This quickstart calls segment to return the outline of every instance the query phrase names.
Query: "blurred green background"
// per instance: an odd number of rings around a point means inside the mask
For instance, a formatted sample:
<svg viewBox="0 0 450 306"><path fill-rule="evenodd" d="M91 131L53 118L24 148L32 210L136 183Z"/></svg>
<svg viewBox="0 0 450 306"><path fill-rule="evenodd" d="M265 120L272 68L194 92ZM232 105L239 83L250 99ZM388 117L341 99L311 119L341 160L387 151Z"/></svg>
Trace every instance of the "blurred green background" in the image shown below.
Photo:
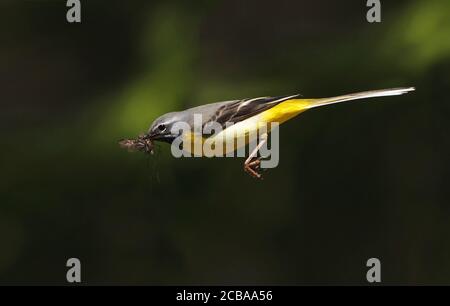
<svg viewBox="0 0 450 306"><path fill-rule="evenodd" d="M310 284L366 284L366 259L377 256L382 262L382 281L386 284L450 284L450 213L449 176L450 1L382 1L382 23L371 24L366 21L366 1L235 1L82 1L82 24L66 23L66 1L2 1L0 5L0 118L2 147L0 157L0 284L65 284L66 259L77 256L82 262L82 281L86 284L271 284L287 285ZM256 181L243 172L241 159L174 159L168 145L161 145L154 157L119 149L117 140L144 132L155 118L164 113L210 102L240 98L301 93L306 97L324 97L358 91L401 86L417 86L413 94L338 105L308 111L280 128L280 166L265 173L265 181Z"/></svg>

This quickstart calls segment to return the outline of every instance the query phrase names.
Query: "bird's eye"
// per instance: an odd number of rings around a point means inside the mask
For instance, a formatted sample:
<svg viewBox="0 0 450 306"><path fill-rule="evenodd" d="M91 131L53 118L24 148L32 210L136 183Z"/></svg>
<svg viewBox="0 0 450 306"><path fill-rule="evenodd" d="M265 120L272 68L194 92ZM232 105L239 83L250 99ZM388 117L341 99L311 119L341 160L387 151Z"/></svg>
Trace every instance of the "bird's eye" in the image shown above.
<svg viewBox="0 0 450 306"><path fill-rule="evenodd" d="M167 127L163 124L159 124L161 125L157 125L159 126L157 127L159 131L164 131L166 128Z"/></svg>

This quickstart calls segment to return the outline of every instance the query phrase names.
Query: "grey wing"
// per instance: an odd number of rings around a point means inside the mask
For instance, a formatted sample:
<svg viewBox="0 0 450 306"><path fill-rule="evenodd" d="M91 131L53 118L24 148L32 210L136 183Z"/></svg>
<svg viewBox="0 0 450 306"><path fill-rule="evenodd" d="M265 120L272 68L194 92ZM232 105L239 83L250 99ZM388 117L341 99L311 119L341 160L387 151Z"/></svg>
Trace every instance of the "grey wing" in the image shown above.
<svg viewBox="0 0 450 306"><path fill-rule="evenodd" d="M211 114L210 118L205 121L203 125L207 125L208 123L215 122L219 123L224 128L226 123L236 123L245 120L275 106L284 101L295 98L301 95L296 95L273 97L262 97L256 98L231 101L218 106L215 111Z"/></svg>

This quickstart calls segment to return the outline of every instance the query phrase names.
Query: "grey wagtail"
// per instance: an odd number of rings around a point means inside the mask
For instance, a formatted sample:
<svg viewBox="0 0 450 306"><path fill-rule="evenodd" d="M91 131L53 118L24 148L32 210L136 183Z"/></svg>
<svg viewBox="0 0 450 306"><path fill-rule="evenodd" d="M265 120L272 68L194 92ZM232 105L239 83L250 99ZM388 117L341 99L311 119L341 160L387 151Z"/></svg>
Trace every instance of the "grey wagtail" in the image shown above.
<svg viewBox="0 0 450 306"><path fill-rule="evenodd" d="M119 142L121 146L129 149L142 151L148 153L153 153L153 141L172 143L179 137L183 139L183 144L191 144L191 146L183 146L183 150L191 150L194 143L203 143L207 140L212 140L223 143L230 141L234 144L236 139L246 138L251 132L256 132L263 126L267 126L268 122L280 124L309 109L342 102L367 98L399 95L414 91L413 87L367 91L326 98L306 99L296 95L273 97L264 97L227 101L208 104L181 111L168 113L161 116L152 123L147 133L135 139L126 139ZM244 170L255 178L262 178L259 172L261 157L258 157L258 152L267 140L267 134L271 132L271 128L259 138L257 145L244 162ZM194 131L195 115L201 115L201 125L204 127L212 123L218 124L223 130L219 133L206 135L201 131ZM180 130L172 129L176 124L181 122L185 123L191 128L191 132L180 134ZM235 144L231 149L231 151L239 149Z"/></svg>

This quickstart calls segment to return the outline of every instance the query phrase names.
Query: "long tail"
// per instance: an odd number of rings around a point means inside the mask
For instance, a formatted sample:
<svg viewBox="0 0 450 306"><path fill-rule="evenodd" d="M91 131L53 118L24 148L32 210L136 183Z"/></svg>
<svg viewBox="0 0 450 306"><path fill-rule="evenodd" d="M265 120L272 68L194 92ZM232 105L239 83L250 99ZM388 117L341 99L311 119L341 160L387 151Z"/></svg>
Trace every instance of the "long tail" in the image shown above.
<svg viewBox="0 0 450 306"><path fill-rule="evenodd" d="M335 97L314 99L310 100L310 104L306 108L313 108L326 105L343 102L353 100L376 97L388 96L401 95L415 90L415 87L407 87L403 88L397 88L377 90L368 91L356 93L349 94Z"/></svg>

